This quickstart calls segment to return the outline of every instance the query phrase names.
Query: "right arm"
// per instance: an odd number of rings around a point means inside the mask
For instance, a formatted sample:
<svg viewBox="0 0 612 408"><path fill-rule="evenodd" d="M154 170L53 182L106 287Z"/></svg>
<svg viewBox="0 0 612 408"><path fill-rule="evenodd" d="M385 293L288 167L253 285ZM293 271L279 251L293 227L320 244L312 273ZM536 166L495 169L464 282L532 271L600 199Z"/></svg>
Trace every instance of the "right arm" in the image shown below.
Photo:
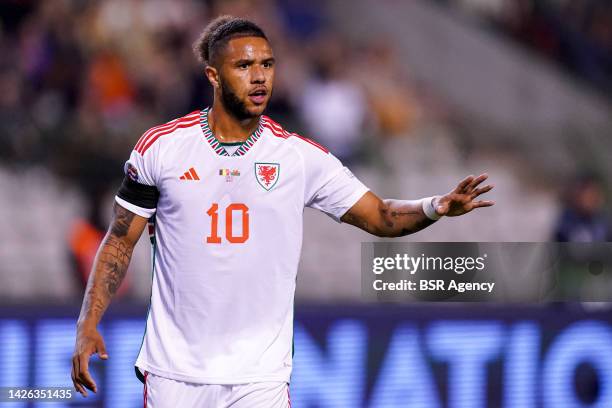
<svg viewBox="0 0 612 408"><path fill-rule="evenodd" d="M383 200L369 191L342 216L341 221L354 225L374 235L381 237L398 237L414 233L423 229L434 223L424 212L421 200ZM476 200L477 197L491 190L494 186L477 187L489 177L486 173L477 177L469 176L461 181L455 189L445 195L433 197L428 204L437 215L453 217L463 215L477 208L493 206L494 202L489 200L485 201Z"/></svg>
<svg viewBox="0 0 612 408"><path fill-rule="evenodd" d="M119 287L126 273L132 254L133 249L147 224L147 218L139 216L115 203L113 210L113 218L95 258L92 272L89 277L81 310L77 325L77 332L75 349L72 360L72 379L76 390L84 396L88 395L86 388L96 392L97 388L88 371L89 357L97 352L102 359L108 358L103 340L97 329L99 323L112 298Z"/></svg>

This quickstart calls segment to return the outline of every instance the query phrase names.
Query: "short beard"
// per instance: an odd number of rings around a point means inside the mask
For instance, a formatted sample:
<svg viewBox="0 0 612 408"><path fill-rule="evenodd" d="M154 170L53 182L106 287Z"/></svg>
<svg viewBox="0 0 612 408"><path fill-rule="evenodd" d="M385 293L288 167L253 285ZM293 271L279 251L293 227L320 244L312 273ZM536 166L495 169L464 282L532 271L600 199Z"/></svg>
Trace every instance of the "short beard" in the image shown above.
<svg viewBox="0 0 612 408"><path fill-rule="evenodd" d="M221 89L221 100L224 107L229 114L239 121L242 121L254 118L259 115L250 113L247 109L245 103L239 99L235 92L229 86L224 83L226 82L222 80L220 81Z"/></svg>

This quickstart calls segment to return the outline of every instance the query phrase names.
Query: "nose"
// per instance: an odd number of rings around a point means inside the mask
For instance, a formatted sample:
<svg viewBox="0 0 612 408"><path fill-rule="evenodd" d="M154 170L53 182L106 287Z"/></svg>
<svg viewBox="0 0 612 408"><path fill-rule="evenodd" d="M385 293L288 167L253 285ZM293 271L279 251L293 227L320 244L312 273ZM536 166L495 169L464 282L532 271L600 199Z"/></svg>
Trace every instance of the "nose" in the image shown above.
<svg viewBox="0 0 612 408"><path fill-rule="evenodd" d="M253 65L251 73L251 83L261 84L265 83L265 79L266 80L264 71L262 67L258 65Z"/></svg>

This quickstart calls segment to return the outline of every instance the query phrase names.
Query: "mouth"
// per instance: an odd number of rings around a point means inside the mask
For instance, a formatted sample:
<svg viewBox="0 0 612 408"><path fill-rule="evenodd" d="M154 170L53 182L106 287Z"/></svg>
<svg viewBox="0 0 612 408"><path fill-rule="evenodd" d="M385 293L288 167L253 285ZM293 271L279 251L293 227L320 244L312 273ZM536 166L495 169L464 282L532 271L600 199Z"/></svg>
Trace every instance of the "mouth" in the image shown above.
<svg viewBox="0 0 612 408"><path fill-rule="evenodd" d="M252 91L248 94L249 98L255 105L259 105L264 103L268 94L267 90L265 88L261 87Z"/></svg>

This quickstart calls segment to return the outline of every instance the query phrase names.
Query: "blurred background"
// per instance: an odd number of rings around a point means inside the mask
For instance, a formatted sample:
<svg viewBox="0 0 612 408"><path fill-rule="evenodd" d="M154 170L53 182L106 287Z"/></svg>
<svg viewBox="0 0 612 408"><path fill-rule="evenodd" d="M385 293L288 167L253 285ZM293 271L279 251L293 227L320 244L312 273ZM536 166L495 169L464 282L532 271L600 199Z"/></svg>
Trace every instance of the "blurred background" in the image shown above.
<svg viewBox="0 0 612 408"><path fill-rule="evenodd" d="M374 192L383 197L412 199L447 192L466 175L487 171L495 188L489 195L497 205L457 219L444 220L405 241L603 242L611 240L612 118L612 3L606 0L310 0L201 0L2 0L0 4L0 353L0 385L58 385L70 383L67 362L72 350L74 324L93 257L110 219L113 197L123 177L123 164L140 135L151 127L211 104L211 91L190 47L209 20L222 13L248 17L261 25L270 38L278 61L274 96L267 113L286 128L319 141L345 162ZM294 373L296 406L399 406L422 407L607 407L612 406L612 338L609 312L536 307L491 306L478 314L469 306L438 307L373 306L360 297L360 242L381 241L349 226L339 226L322 214L307 209L297 294L296 361L308 369ZM127 278L108 317L108 332L124 366L99 366L99 375L112 379L130 377L88 406L134 406L141 389L130 368L140 343L150 291L150 250L145 236L137 246ZM464 334L479 329L490 342L471 349ZM452 354L451 339L454 346L467 351L458 365L437 362ZM460 385L451 386L456 375L482 394L479 398ZM61 357L43 365L35 357L50 351ZM464 361L494 367L482 376ZM387 367L382 356L399 352L396 364ZM590 342L589 352L571 346L576 339ZM396 392L375 390L382 377ZM334 392L319 384L335 380ZM424 380L409 382L416 371ZM514 355L521 348L533 354Z"/></svg>

